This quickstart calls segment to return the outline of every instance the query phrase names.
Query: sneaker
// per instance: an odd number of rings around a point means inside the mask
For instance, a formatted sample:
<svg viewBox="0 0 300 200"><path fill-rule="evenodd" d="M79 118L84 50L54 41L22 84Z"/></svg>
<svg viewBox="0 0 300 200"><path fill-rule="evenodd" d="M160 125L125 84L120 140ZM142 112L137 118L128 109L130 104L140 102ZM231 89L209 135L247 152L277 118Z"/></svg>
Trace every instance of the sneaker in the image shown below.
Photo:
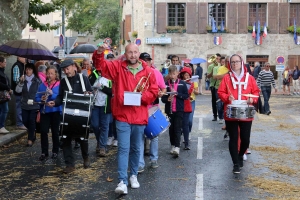
<svg viewBox="0 0 300 200"><path fill-rule="evenodd" d="M99 156L102 157L106 157L106 152L105 148L101 148L99 152Z"/></svg>
<svg viewBox="0 0 300 200"><path fill-rule="evenodd" d="M298 93L294 92L293 91L293 95L296 95Z"/></svg>
<svg viewBox="0 0 300 200"><path fill-rule="evenodd" d="M130 182L131 188L135 189L140 187L140 185L137 179L137 176L136 175L132 175L129 180Z"/></svg>
<svg viewBox="0 0 300 200"><path fill-rule="evenodd" d="M174 151L173 152L174 155L179 156L180 150L180 148L179 147L175 147Z"/></svg>
<svg viewBox="0 0 300 200"><path fill-rule="evenodd" d="M114 147L118 147L118 140L113 140L113 145Z"/></svg>
<svg viewBox="0 0 300 200"><path fill-rule="evenodd" d="M154 161L151 161L151 166L150 164L151 168L157 168L159 166L156 160L152 160Z"/></svg>
<svg viewBox="0 0 300 200"><path fill-rule="evenodd" d="M251 150L248 148L246 152L248 153L246 154L251 154Z"/></svg>
<svg viewBox="0 0 300 200"><path fill-rule="evenodd" d="M219 119L218 122L219 124L223 124L224 123L224 119Z"/></svg>
<svg viewBox="0 0 300 200"><path fill-rule="evenodd" d="M75 167L71 166L66 166L66 167L63 171L63 173L68 174L73 172L74 170L75 172Z"/></svg>
<svg viewBox="0 0 300 200"><path fill-rule="evenodd" d="M127 194L128 193L126 183L125 185L123 181L121 181L118 185L116 189L115 188L115 193L122 194Z"/></svg>
<svg viewBox="0 0 300 200"><path fill-rule="evenodd" d="M41 155L39 158L40 161L43 161L47 159L48 157L48 155L42 154Z"/></svg>
<svg viewBox="0 0 300 200"><path fill-rule="evenodd" d="M217 117L215 117L211 120L213 121L217 121Z"/></svg>
<svg viewBox="0 0 300 200"><path fill-rule="evenodd" d="M172 145L171 148L170 153L173 154L175 149L175 146Z"/></svg>
<svg viewBox="0 0 300 200"><path fill-rule="evenodd" d="M27 130L27 128L23 125L21 126L17 126L17 129L22 130Z"/></svg>
<svg viewBox="0 0 300 200"><path fill-rule="evenodd" d="M234 164L233 171L234 174L240 174L240 168L238 164Z"/></svg>
<svg viewBox="0 0 300 200"><path fill-rule="evenodd" d="M0 133L9 133L8 129L7 131L3 126L0 130Z"/></svg>
<svg viewBox="0 0 300 200"><path fill-rule="evenodd" d="M296 93L299 95L300 95L300 92Z"/></svg>
<svg viewBox="0 0 300 200"><path fill-rule="evenodd" d="M247 159L247 155L245 153L243 156L243 160L246 161Z"/></svg>
<svg viewBox="0 0 300 200"><path fill-rule="evenodd" d="M268 115L272 114L271 113L271 111L269 111L265 114Z"/></svg>
<svg viewBox="0 0 300 200"><path fill-rule="evenodd" d="M138 166L138 173L140 173L144 172L144 167L140 166L139 168Z"/></svg>
<svg viewBox="0 0 300 200"><path fill-rule="evenodd" d="M53 153L51 157L53 159L57 159L58 155L57 153Z"/></svg>
<svg viewBox="0 0 300 200"><path fill-rule="evenodd" d="M107 144L108 146L112 145L113 141L113 137L108 137Z"/></svg>
<svg viewBox="0 0 300 200"><path fill-rule="evenodd" d="M224 139L227 139L225 138L229 137L229 133L226 131L224 135Z"/></svg>
<svg viewBox="0 0 300 200"><path fill-rule="evenodd" d="M243 164L244 156L239 156L238 159L238 163L240 168L244 167L243 166ZM244 153L244 155L245 155L245 154Z"/></svg>

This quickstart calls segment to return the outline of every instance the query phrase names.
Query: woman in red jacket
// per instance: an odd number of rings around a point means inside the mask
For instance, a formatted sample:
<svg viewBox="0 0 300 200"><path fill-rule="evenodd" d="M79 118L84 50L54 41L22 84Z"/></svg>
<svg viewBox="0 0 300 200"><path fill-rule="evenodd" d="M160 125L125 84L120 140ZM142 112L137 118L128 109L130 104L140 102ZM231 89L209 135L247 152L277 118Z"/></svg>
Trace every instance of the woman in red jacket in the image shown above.
<svg viewBox="0 0 300 200"><path fill-rule="evenodd" d="M250 76L245 67L242 59L239 55L235 54L231 56L229 61L230 65L230 73L224 76L218 90L218 95L220 99L224 102L224 117L226 124L226 129L229 134L230 138L229 145L229 149L234 166L233 169L233 173L240 173L240 168L243 167L243 156L245 152L249 146L250 140L250 135L253 117L233 118L235 117L228 116L227 110L228 104L233 104L233 106L241 106L247 104L252 108L251 104L255 103L257 100L257 98L243 96L251 94L257 96L259 95L259 89L253 76ZM238 138L239 128L240 130L240 138L241 140L240 151L238 151Z"/></svg>

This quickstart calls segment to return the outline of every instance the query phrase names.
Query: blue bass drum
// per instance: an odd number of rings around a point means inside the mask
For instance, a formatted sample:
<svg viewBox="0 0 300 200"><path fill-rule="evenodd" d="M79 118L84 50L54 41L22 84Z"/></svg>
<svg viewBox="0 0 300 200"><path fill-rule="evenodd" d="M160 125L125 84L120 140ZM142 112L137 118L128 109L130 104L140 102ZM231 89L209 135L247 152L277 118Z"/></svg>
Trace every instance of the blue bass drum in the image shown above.
<svg viewBox="0 0 300 200"><path fill-rule="evenodd" d="M170 123L168 117L166 117L156 105L148 110L148 116L149 116L148 120L148 124L145 129L144 132L147 138L152 139L156 137L164 132L170 127Z"/></svg>

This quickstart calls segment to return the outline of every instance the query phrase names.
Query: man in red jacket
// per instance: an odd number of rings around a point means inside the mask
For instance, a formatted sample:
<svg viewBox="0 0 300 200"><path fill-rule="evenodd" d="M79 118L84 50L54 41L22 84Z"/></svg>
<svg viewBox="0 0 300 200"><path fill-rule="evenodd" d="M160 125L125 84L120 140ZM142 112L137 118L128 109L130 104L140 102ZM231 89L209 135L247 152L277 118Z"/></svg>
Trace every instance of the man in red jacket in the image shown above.
<svg viewBox="0 0 300 200"><path fill-rule="evenodd" d="M97 70L101 71L101 74L114 82L114 93L112 99L112 112L113 116L116 120L116 125L118 141L118 178L120 182L115 190L116 193L123 194L127 194L128 176L127 177L128 160L130 163L130 182L131 188L139 188L140 186L137 179L140 149L145 127L148 122L148 111L147 106L153 102L158 97L158 88L154 74L151 68L147 67L147 64L143 61L139 60L140 53L138 47L134 44L127 45L125 49L125 54L126 60L120 60L106 61L104 58L104 50L108 48L107 44L102 44L93 54L93 62ZM133 105L129 105L127 98L128 92L133 92L137 87L141 79L145 79L140 82L147 82L145 89L141 94L140 106Z"/></svg>

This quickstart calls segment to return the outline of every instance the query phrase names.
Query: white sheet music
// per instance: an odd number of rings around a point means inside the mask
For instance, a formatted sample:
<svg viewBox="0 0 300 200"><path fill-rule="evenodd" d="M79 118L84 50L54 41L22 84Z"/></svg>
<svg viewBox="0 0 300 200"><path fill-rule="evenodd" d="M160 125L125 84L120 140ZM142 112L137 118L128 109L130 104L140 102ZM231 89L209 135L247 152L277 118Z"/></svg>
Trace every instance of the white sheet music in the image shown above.
<svg viewBox="0 0 300 200"><path fill-rule="evenodd" d="M125 91L124 94L124 105L135 106L141 106L141 95L142 97L141 93L137 92L133 92Z"/></svg>
<svg viewBox="0 0 300 200"><path fill-rule="evenodd" d="M100 82L100 84L105 86L108 87L109 87L109 80L107 78L103 77L101 77Z"/></svg>

